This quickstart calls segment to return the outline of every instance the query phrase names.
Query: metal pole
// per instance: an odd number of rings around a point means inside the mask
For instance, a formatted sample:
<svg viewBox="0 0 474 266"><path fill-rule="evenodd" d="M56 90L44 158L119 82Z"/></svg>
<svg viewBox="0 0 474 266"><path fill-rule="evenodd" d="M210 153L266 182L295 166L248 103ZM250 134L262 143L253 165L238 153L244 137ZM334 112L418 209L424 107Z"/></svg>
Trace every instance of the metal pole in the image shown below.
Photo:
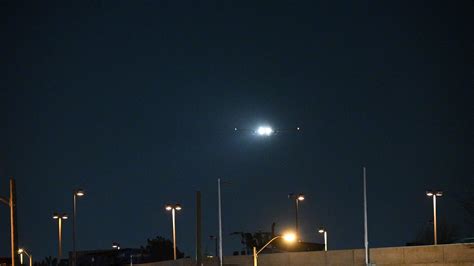
<svg viewBox="0 0 474 266"><path fill-rule="evenodd" d="M328 250L327 237L327 231L324 231L324 236L325 250L326 252Z"/></svg>
<svg viewBox="0 0 474 266"><path fill-rule="evenodd" d="M73 194L73 261L72 265L75 266L76 264L76 191L74 191Z"/></svg>
<svg viewBox="0 0 474 266"><path fill-rule="evenodd" d="M62 219L60 216L58 219L58 263L60 263L62 255Z"/></svg>
<svg viewBox="0 0 474 266"><path fill-rule="evenodd" d="M433 195L433 212L434 220L433 218L434 232L434 245L437 245L437 222L436 205L436 195Z"/></svg>
<svg viewBox="0 0 474 266"><path fill-rule="evenodd" d="M367 168L363 167L363 181L364 189L363 187L364 199L364 233L365 253L365 259L366 265L370 265L370 259L369 248L368 235L367 206L367 197L366 178L366 169Z"/></svg>
<svg viewBox="0 0 474 266"><path fill-rule="evenodd" d="M29 256L29 266L33 266L33 259L31 253Z"/></svg>
<svg viewBox="0 0 474 266"><path fill-rule="evenodd" d="M253 248L253 265L256 266L257 266L258 262L257 261L257 255L258 257L255 245Z"/></svg>
<svg viewBox="0 0 474 266"><path fill-rule="evenodd" d="M175 219L175 209L173 206L172 211L172 219L173 235L173 248L174 260L178 259L177 258L176 249L176 236Z"/></svg>
<svg viewBox="0 0 474 266"><path fill-rule="evenodd" d="M201 248L202 240L202 236L201 215L201 193L200 191L196 191L196 262L197 266L200 266L202 263L202 246Z"/></svg>
<svg viewBox="0 0 474 266"><path fill-rule="evenodd" d="M17 266L18 264L18 230L17 225L16 204L16 188L15 181L11 176L10 181L10 196L9 200L10 214L11 237L11 250L12 264L13 266Z"/></svg>
<svg viewBox="0 0 474 266"><path fill-rule="evenodd" d="M219 231L219 265L222 266L223 264L223 256L222 237L222 219L221 200L221 181L219 177L218 179L218 213Z"/></svg>
<svg viewBox="0 0 474 266"><path fill-rule="evenodd" d="M296 195L295 202L295 228L297 236L297 240L300 240L299 228L298 217L298 211L299 207L298 198Z"/></svg>

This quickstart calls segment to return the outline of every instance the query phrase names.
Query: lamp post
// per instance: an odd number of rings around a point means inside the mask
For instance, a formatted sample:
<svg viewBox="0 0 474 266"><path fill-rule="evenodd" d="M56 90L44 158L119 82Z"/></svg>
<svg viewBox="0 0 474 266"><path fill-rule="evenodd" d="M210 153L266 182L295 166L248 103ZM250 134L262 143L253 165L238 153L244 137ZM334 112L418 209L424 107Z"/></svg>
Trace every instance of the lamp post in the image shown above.
<svg viewBox="0 0 474 266"><path fill-rule="evenodd" d="M253 250L253 265L256 266L258 265L258 254L262 252L267 246L275 240L279 238L283 238L285 241L290 242L294 242L296 239L296 235L291 233L287 233L289 234L275 236L274 238L273 238L268 242L261 248L257 251L256 247L254 245Z"/></svg>
<svg viewBox="0 0 474 266"><path fill-rule="evenodd" d="M215 244L214 242L215 246L215 257L219 258L217 257L219 257L218 254L218 237L217 237L213 235L209 236L210 241L211 240L214 240Z"/></svg>
<svg viewBox="0 0 474 266"><path fill-rule="evenodd" d="M62 257L62 220L67 220L68 218L68 216L64 213L62 214L54 213L52 218L56 220L58 220L58 260L60 261Z"/></svg>
<svg viewBox="0 0 474 266"><path fill-rule="evenodd" d="M19 250L18 248L18 253L20 256L20 263L23 264L23 255L24 253L27 257L28 255L29 261L29 266L33 266L33 262L32 255L27 252L24 248L20 248Z"/></svg>
<svg viewBox="0 0 474 266"><path fill-rule="evenodd" d="M76 244L76 203L77 197L81 197L85 195L85 193L83 189L75 189L73 192L73 261L72 265L75 266L76 266L77 259Z"/></svg>
<svg viewBox="0 0 474 266"><path fill-rule="evenodd" d="M167 211L171 211L172 215L172 221L173 239L173 250L174 260L178 259L177 258L176 245L176 228L175 215L175 211L179 211L182 209L181 205L177 204L172 205L170 204L169 204L165 206L165 208Z"/></svg>
<svg viewBox="0 0 474 266"><path fill-rule="evenodd" d="M434 245L437 245L437 217L436 198L439 197L443 196L443 192L439 190L434 191L432 190L428 191L426 191L426 195L433 198L433 223L434 229L433 227L434 233Z"/></svg>
<svg viewBox="0 0 474 266"><path fill-rule="evenodd" d="M299 202L304 200L305 198L306 197L302 194L299 194L297 195L293 193L291 193L287 195L289 199L295 200L295 230L298 240L300 240L299 227L298 215L299 207Z"/></svg>
<svg viewBox="0 0 474 266"><path fill-rule="evenodd" d="M327 240L327 232L325 228L321 227L322 228L319 228L318 232L324 235L324 240L325 250L326 252L328 247Z"/></svg>

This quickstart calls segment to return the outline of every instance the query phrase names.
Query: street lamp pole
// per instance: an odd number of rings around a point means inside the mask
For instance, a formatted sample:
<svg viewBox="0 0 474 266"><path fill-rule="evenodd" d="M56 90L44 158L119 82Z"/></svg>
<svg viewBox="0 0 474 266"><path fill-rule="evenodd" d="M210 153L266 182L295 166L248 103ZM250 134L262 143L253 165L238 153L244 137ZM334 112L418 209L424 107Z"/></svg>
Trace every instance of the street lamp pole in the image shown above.
<svg viewBox="0 0 474 266"><path fill-rule="evenodd" d="M434 239L434 245L437 245L437 211L436 202L436 198L439 197L443 196L443 192L438 190L439 191L427 191L426 194L428 197L432 197L433 199L433 221Z"/></svg>
<svg viewBox="0 0 474 266"><path fill-rule="evenodd" d="M27 257L28 255L29 261L29 266L33 266L33 260L32 255L27 252L24 248L20 248L18 251L18 255L19 253L21 257L21 264L23 264L23 255L24 253Z"/></svg>
<svg viewBox="0 0 474 266"><path fill-rule="evenodd" d="M254 266L258 266L258 254L262 252L267 246L275 240L279 238L283 238L284 240L288 242L292 242L296 240L296 238L297 238L295 234L288 234L284 235L279 235L274 237L261 248L257 251L257 249L254 245L253 250L253 264Z"/></svg>
<svg viewBox="0 0 474 266"><path fill-rule="evenodd" d="M76 239L76 205L77 197L81 197L85 195L85 194L84 190L80 189L77 189L73 191L73 261L72 265L75 266L76 266L77 262Z"/></svg>
<svg viewBox="0 0 474 266"><path fill-rule="evenodd" d="M317 231L320 233L324 235L324 239L325 251L329 250L328 249L327 234L327 230L323 228L321 228Z"/></svg>
<svg viewBox="0 0 474 266"><path fill-rule="evenodd" d="M58 260L60 261L62 257L62 220L64 220L68 219L68 216L64 213L61 215L57 214L59 213L54 213L53 215L53 219L58 220Z"/></svg>
<svg viewBox="0 0 474 266"><path fill-rule="evenodd" d="M176 252L176 234L175 217L175 210L173 207L172 212L172 222L173 238L173 251L174 259L175 261L177 257Z"/></svg>
<svg viewBox="0 0 474 266"><path fill-rule="evenodd" d="M221 200L221 180L222 179L218 178L218 215L219 233L219 265L222 266L223 266L223 257L222 238L222 219Z"/></svg>
<svg viewBox="0 0 474 266"><path fill-rule="evenodd" d="M177 258L176 243L176 226L175 213L176 209L178 211L182 209L182 207L178 204L171 205L169 204L164 208L168 211L171 211L172 213L172 225L173 243L173 250L174 260L178 259Z"/></svg>
<svg viewBox="0 0 474 266"><path fill-rule="evenodd" d="M294 195L296 194L290 193L288 196L288 198L296 200L295 201L295 231L297 235L298 240L300 240L299 227L298 213L299 211L299 202L304 200L305 198L306 197L302 194Z"/></svg>

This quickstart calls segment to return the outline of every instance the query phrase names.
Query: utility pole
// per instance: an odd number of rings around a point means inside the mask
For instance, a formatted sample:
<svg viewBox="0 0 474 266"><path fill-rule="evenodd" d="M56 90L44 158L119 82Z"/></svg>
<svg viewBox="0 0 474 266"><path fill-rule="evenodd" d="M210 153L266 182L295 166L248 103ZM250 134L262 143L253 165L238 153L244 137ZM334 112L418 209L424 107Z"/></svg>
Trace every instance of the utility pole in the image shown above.
<svg viewBox="0 0 474 266"><path fill-rule="evenodd" d="M11 231L10 229L11 237L11 250L12 266L18 266L18 241L17 226L16 203L16 187L14 178L10 177L10 198L0 197L0 202L4 203L5 205L9 206L10 210L10 225Z"/></svg>

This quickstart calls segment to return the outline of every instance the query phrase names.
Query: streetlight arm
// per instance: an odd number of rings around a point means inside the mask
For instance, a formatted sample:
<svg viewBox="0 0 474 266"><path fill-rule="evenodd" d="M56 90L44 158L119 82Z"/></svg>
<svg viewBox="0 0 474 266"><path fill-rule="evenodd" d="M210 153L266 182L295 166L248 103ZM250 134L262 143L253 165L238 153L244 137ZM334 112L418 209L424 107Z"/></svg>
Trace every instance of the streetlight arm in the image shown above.
<svg viewBox="0 0 474 266"><path fill-rule="evenodd" d="M273 238L260 249L256 252L256 256L257 255L262 251L271 243L278 238L282 237L280 236L276 236Z"/></svg>

